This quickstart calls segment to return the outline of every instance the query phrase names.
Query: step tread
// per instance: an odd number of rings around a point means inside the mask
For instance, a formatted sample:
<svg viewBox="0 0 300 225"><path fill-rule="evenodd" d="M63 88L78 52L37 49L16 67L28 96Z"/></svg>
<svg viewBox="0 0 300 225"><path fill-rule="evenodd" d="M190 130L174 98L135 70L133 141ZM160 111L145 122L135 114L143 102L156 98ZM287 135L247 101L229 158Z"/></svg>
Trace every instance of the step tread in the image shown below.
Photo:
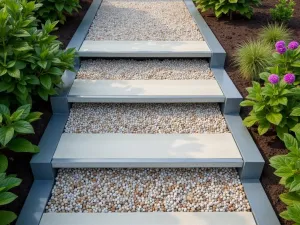
<svg viewBox="0 0 300 225"><path fill-rule="evenodd" d="M116 134L118 133L111 134L63 133L56 151L53 157L52 164L54 168L69 167L120 167L125 166L132 167L151 166L155 167L159 165L163 167L167 166L178 167L186 166L189 167L196 166L200 167L204 166L209 167L221 166L241 167L243 162L242 158L231 134L230 133L214 134Z"/></svg>
<svg viewBox="0 0 300 225"><path fill-rule="evenodd" d="M177 212L153 212L151 213L44 213L40 223L40 225L96 225L100 224L111 225L158 225L225 225L256 225L256 223L251 212L203 212L195 213L187 212L189 213Z"/></svg>
<svg viewBox="0 0 300 225"><path fill-rule="evenodd" d="M82 45L78 52L79 56L84 57L206 57L204 58L211 57L211 52L206 42L204 41L95 41L85 40Z"/></svg>
<svg viewBox="0 0 300 225"><path fill-rule="evenodd" d="M189 101L188 99L193 102L224 102L225 98L216 80L82 80L76 79L73 84L68 96L69 102L81 102L85 101L94 102L115 102L122 101L133 102L146 101L161 102L176 101Z"/></svg>

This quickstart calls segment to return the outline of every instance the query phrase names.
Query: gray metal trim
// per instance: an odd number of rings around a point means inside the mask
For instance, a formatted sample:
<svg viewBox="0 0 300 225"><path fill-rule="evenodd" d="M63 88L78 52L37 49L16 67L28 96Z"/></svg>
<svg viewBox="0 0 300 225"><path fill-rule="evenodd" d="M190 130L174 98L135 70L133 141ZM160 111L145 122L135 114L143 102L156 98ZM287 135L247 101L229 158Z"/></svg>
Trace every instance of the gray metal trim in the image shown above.
<svg viewBox="0 0 300 225"><path fill-rule="evenodd" d="M39 225L42 216L51 193L52 188L54 183L54 180L35 180L31 188L24 205L18 218L16 225Z"/></svg>
<svg viewBox="0 0 300 225"><path fill-rule="evenodd" d="M51 161L62 134L63 130L68 118L68 114L54 114L51 118L39 144L40 152L32 157L32 159L30 163L35 180L51 180L55 178L55 172L52 166Z"/></svg>
<svg viewBox="0 0 300 225"><path fill-rule="evenodd" d="M198 27L203 37L210 49L212 53L212 55L210 61L210 67L213 68L223 68L225 63L226 56L226 52L225 51L211 30L195 6L193 0L184 0L185 4L191 15Z"/></svg>
<svg viewBox="0 0 300 225"><path fill-rule="evenodd" d="M223 158L217 159L147 159L149 158L143 159L125 159L127 160L121 159L100 159L94 158L96 159L53 159L52 164L53 168L130 168L180 168L185 167L189 168L200 167L226 167L241 168L243 165L243 159L221 159Z"/></svg>
<svg viewBox="0 0 300 225"><path fill-rule="evenodd" d="M243 99L243 98L237 89L225 70L221 68L212 68L212 73L213 71L214 76L218 83L222 91L226 98L224 105L223 103L221 109L223 114L238 113L239 113L240 109L240 103Z"/></svg>
<svg viewBox="0 0 300 225"><path fill-rule="evenodd" d="M224 116L227 123L228 127L231 132L238 147L242 156L244 163L243 167L239 171L241 179L259 179L262 173L265 162L260 153L256 145L248 131L246 127L243 125L242 120L238 114L225 114Z"/></svg>
<svg viewBox="0 0 300 225"><path fill-rule="evenodd" d="M151 52L142 51L136 52L138 51L130 52L124 52L126 53L121 52L111 53L107 52L91 51L86 51L84 52L79 52L79 56L82 57L96 57L117 58L208 58L212 56L211 52L192 52L188 53L178 52L165 52L161 51Z"/></svg>
<svg viewBox="0 0 300 225"><path fill-rule="evenodd" d="M225 102L225 97L223 96L86 96L68 95L68 102L72 102L80 103L78 102L100 103L209 103L207 102L221 103Z"/></svg>
<svg viewBox="0 0 300 225"><path fill-rule="evenodd" d="M260 182L261 181L254 179L256 180L242 180L243 187L251 207L253 215L257 224L258 225L280 225L280 223L266 194Z"/></svg>

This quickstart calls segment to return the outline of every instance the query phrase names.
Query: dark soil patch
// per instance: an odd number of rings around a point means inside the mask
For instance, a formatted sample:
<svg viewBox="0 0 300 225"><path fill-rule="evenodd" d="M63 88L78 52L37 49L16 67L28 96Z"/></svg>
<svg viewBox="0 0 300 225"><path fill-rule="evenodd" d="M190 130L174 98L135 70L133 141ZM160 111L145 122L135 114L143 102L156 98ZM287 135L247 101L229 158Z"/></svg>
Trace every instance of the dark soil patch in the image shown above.
<svg viewBox="0 0 300 225"><path fill-rule="evenodd" d="M15 201L4 207L0 207L0 209L3 209L15 212L17 214L19 214L23 206L27 196L29 192L34 179L31 170L30 165L30 161L33 154L23 153L16 153L9 151L4 151L4 153L9 159L9 167L6 174L16 174L18 178L22 178L22 182L20 186L11 190L19 197ZM93 0L80 0L80 4L82 8L79 12L72 15L68 16L67 21L64 25L59 26L59 28L54 34L58 36L58 40L62 42L64 47L66 47L76 31L79 25L86 13L89 7ZM43 134L52 115L51 105L50 102L38 101L33 104L33 111L38 111L43 113L42 118L39 120L33 123L35 134L27 137L33 144L39 145L38 144ZM14 225L16 221L11 224Z"/></svg>
<svg viewBox="0 0 300 225"><path fill-rule="evenodd" d="M271 21L269 10L279 1L276 0L264 0L261 6L254 9L254 17L250 20L242 18L238 15L234 15L231 21L226 16L217 20L212 12L201 13L207 23L227 53L227 59L225 68L233 82L244 97L247 95L245 88L250 86L252 82L245 81L241 76L237 68L233 66L233 56L238 45L249 39L256 39L260 29ZM281 141L276 137L275 133L269 133L263 136L258 135L256 128L251 128L249 130L261 153L266 161L266 165L263 172L261 179L262 184L276 212L279 213L285 210L285 206L279 199L279 194L284 193L284 188L278 184L279 179L273 174L273 170L269 165L268 159L272 156L280 154L285 154L287 151ZM300 3L297 4L295 8L294 17L290 22L288 26L294 33L294 39L300 41ZM241 115L243 117L247 115L247 109L242 109ZM281 218L281 223L285 225L290 225L291 223L282 219Z"/></svg>

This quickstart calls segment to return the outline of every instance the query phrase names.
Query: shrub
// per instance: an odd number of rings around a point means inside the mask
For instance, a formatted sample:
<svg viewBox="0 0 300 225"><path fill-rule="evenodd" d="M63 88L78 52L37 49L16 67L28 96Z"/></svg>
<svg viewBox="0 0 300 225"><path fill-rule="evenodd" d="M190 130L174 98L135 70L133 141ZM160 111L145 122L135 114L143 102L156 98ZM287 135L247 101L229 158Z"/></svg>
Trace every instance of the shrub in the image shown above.
<svg viewBox="0 0 300 225"><path fill-rule="evenodd" d="M260 33L259 36L260 39L266 43L268 43L272 45L273 46L277 41L282 40L287 41L291 40L291 33L289 29L281 23L280 25L276 23L274 24L270 24L264 27L263 28Z"/></svg>
<svg viewBox="0 0 300 225"><path fill-rule="evenodd" d="M31 101L31 95L39 95L42 99L47 100L49 95L56 94L55 88L62 82L61 77L65 70L73 70L75 49L69 49L65 51L60 50L61 43L55 39L58 37L49 34L55 29L56 22L47 21L45 25L42 25L42 29L37 29L36 19L33 12L38 9L41 5L30 2L15 0L0 0L0 75L0 92L6 96L10 96L11 101L17 99L18 103L25 104Z"/></svg>
<svg viewBox="0 0 300 225"><path fill-rule="evenodd" d="M289 150L289 153L285 155L278 155L271 158L270 161L272 167L275 168L275 175L281 177L280 184L284 185L288 192L280 195L280 199L287 205L287 210L281 213L280 216L285 219L295 222L295 224L300 224L300 220L299 216L300 212L300 169L299 165L300 159L300 124L295 128L296 138L289 134L284 134L284 139L283 139L287 149Z"/></svg>
<svg viewBox="0 0 300 225"><path fill-rule="evenodd" d="M79 5L79 0L38 0L37 2L42 4L43 6L38 9L37 13L39 17L40 18L44 21L48 20L48 19L52 21L58 21L63 24L66 20L66 15L68 14L72 14L74 11L78 13L78 9L81 8L80 3Z"/></svg>
<svg viewBox="0 0 300 225"><path fill-rule="evenodd" d="M0 206L9 204L17 198L17 196L9 191L12 188L20 185L21 181L21 179L17 178L13 175L5 176L7 175L3 172L0 172ZM1 210L0 211L0 217L1 219L0 224L3 225L7 225L14 221L17 217L15 213L9 211Z"/></svg>
<svg viewBox="0 0 300 225"><path fill-rule="evenodd" d="M217 18L221 17L223 15L229 15L231 20L232 18L232 13L234 12L238 12L242 15L248 17L246 18L251 18L253 14L253 8L251 7L259 5L261 2L261 0L193 0L197 3L197 8L201 9L202 12L204 12L211 9L213 10Z"/></svg>
<svg viewBox="0 0 300 225"><path fill-rule="evenodd" d="M234 62L236 66L238 66L242 76L246 79L249 80L257 79L260 73L264 71L266 67L270 65L271 63L272 48L268 45L261 41L253 41L249 40L251 41L246 42L237 49L235 56Z"/></svg>
<svg viewBox="0 0 300 225"><path fill-rule="evenodd" d="M9 108L1 103L0 106L0 149L6 148L16 152L25 152L36 153L39 151L38 147L34 145L27 140L23 138L17 137L24 134L33 134L34 132L32 125L30 123L39 119L42 113L36 112L30 112L31 108L31 105L24 105L18 108L15 112L11 114ZM6 170L8 165L8 161L6 157L2 154L0 154L0 173Z"/></svg>
<svg viewBox="0 0 300 225"><path fill-rule="evenodd" d="M278 22L284 23L288 23L291 19L293 15L295 3L294 0L279 0L278 4L274 8L270 10L272 19Z"/></svg>

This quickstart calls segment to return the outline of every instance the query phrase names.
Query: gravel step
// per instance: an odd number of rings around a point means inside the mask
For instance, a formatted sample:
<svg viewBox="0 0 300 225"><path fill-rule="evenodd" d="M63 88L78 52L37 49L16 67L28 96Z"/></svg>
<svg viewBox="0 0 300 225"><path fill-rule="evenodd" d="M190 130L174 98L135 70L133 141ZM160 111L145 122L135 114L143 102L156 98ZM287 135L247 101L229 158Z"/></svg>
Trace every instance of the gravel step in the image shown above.
<svg viewBox="0 0 300 225"><path fill-rule="evenodd" d="M186 58L184 57L193 58L207 58L211 57L211 52L206 42L202 41L95 41L85 40L82 44L77 54L81 57L112 57L131 58L135 57L146 58Z"/></svg>
<svg viewBox="0 0 300 225"><path fill-rule="evenodd" d="M216 80L118 80L78 80L77 78L74 82L68 95L68 102L96 102L101 103L105 102L124 103L159 103L180 102L184 103L189 102L224 102L225 98Z"/></svg>
<svg viewBox="0 0 300 225"><path fill-rule="evenodd" d="M52 168L59 168L131 168L144 167L148 168L153 167L165 168L176 167L242 167L243 161L238 148L235 143L234 139L230 133L214 134L75 134L63 133L52 160Z"/></svg>
<svg viewBox="0 0 300 225"><path fill-rule="evenodd" d="M58 170L56 182L52 191L52 195L46 207L46 212L68 213L75 212L93 213L120 212L124 213L129 212L249 212L251 209L242 185L237 173L235 169L223 168L204 168L182 169L154 169L144 168L142 169L62 169Z"/></svg>
<svg viewBox="0 0 300 225"><path fill-rule="evenodd" d="M220 111L218 104L210 104L206 103L200 104L119 104L109 104L75 103L71 109L69 118L65 128L65 133L146 133L150 134L161 133L184 133L188 134L193 133L228 133L228 129L225 120Z"/></svg>
<svg viewBox="0 0 300 225"><path fill-rule="evenodd" d="M113 40L120 41L124 40L137 41L149 40L158 41L201 41L203 39L185 4L182 0L103 0L103 1L85 39L90 40Z"/></svg>
<svg viewBox="0 0 300 225"><path fill-rule="evenodd" d="M89 213L84 214L76 213L44 213L40 225L98 225L101 220L101 224L110 225L159 225L227 225L256 225L255 221L253 217L252 213L248 212L216 213L184 213L179 213L113 213L115 214L109 213L105 214L101 213Z"/></svg>
<svg viewBox="0 0 300 225"><path fill-rule="evenodd" d="M176 59L172 60L139 60L116 60L94 59L82 60L81 65L76 78L78 79L93 80L166 80L208 80L215 79L209 68L209 63L205 60Z"/></svg>

